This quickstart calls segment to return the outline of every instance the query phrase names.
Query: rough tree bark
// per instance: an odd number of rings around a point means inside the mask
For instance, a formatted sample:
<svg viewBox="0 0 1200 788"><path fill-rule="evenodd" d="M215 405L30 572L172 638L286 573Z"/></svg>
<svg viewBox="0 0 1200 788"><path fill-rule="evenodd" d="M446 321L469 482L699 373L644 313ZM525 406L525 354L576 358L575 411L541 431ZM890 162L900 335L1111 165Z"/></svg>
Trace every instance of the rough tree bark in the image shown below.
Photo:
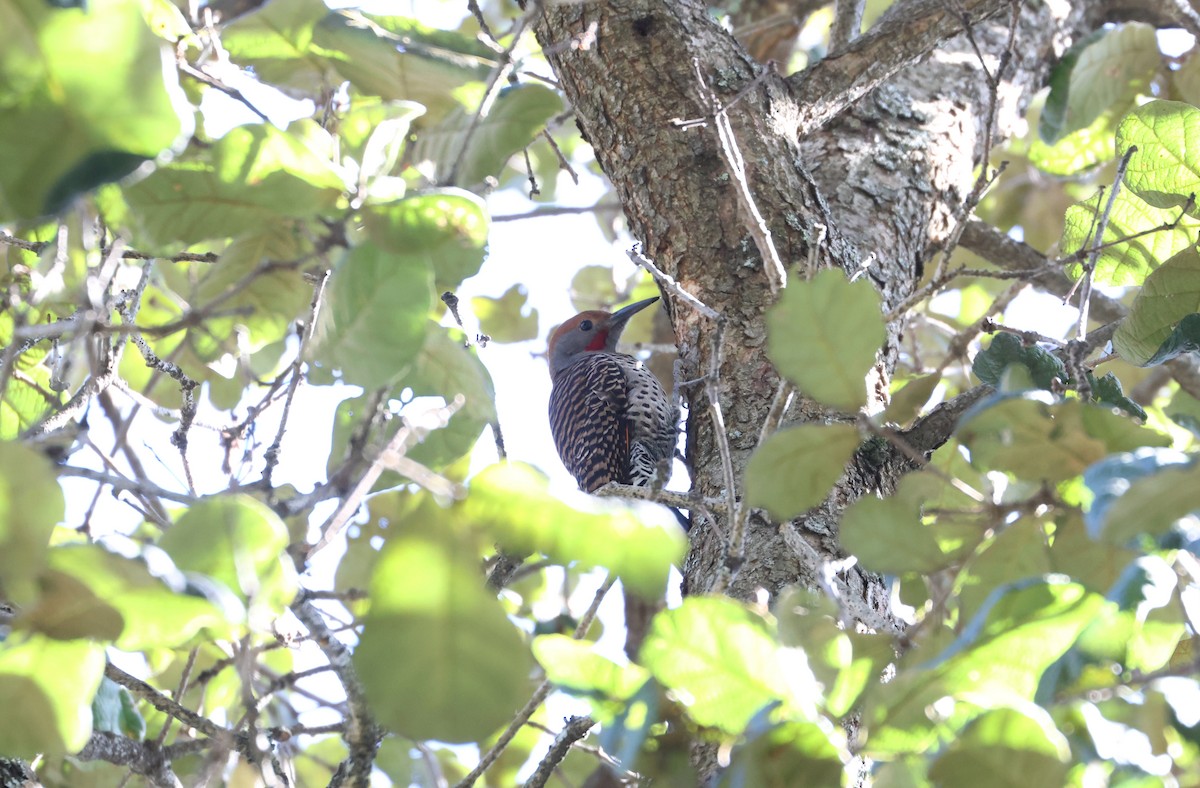
<svg viewBox="0 0 1200 788"><path fill-rule="evenodd" d="M913 1L897 3L873 29L838 55L788 78L755 61L712 17L701 0L609 0L587 3L546 3L534 23L537 36L574 108L577 122L619 195L632 232L658 266L725 319L719 394L738 483L780 383L765 354L764 312L774 299L767 272L739 203L713 124L678 124L710 114L709 89L728 111L753 195L783 261L793 272L814 254L820 265L855 271L864 265L890 313L918 288L925 264L953 232L986 150L986 123L993 95L981 62L994 74L1009 41L1010 0ZM798 583L811 585L824 562L840 558L836 527L843 508L863 495L888 491L913 465L896 452L882 463L855 462L824 504L793 523L771 522L762 511L752 515L744 559L726 591L742 598ZM1025 106L1056 60L1076 40L1112 17L1105 4L1048 0L1020 5L1012 57L995 91L993 141L997 144L1022 126ZM727 493L703 386L688 391L687 453L695 491L709 498ZM717 512L718 524L694 529L684 575L687 593L706 592L726 560L724 512ZM870 627L899 629L887 609L887 592L878 578L852 567L837 579L846 610ZM691 308L675 303L672 317L677 343L691 378L708 368L715 324ZM949 407L913 427L912 444L929 452L947 437L959 411ZM892 322L873 380L876 398L884 398L903 329L902 319ZM802 398L786 416L792 422L830 417ZM979 54L963 32L968 23Z"/></svg>

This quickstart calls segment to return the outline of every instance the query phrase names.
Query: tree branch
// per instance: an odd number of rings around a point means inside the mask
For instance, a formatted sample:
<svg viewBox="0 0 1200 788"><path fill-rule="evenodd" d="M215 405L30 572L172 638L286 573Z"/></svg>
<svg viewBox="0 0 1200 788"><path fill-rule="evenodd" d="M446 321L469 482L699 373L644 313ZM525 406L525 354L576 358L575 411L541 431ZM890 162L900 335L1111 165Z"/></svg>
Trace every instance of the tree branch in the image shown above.
<svg viewBox="0 0 1200 788"><path fill-rule="evenodd" d="M964 25L978 22L1000 13L1009 4L1009 0L962 0L960 13L943 0L911 0L896 5L867 33L852 43L841 53L820 61L810 68L788 78L799 106L798 133L802 136L811 134L880 85L939 46L942 42L961 33Z"/></svg>

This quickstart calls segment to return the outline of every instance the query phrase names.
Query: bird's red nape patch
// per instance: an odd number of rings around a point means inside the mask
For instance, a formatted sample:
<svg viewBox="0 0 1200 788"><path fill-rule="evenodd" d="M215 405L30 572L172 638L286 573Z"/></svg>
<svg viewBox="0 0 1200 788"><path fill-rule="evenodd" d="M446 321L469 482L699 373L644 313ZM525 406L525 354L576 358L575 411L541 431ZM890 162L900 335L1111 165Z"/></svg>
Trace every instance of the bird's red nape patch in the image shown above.
<svg viewBox="0 0 1200 788"><path fill-rule="evenodd" d="M591 342L586 348L587 351L600 351L604 350L608 339L608 331L599 331L595 336Z"/></svg>

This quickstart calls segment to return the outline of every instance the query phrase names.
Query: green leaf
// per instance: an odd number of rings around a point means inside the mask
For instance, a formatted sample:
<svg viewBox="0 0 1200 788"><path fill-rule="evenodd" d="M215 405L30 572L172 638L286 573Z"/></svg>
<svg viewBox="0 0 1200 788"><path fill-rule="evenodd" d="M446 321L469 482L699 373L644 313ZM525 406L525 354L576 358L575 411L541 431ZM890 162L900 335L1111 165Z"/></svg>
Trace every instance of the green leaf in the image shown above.
<svg viewBox="0 0 1200 788"><path fill-rule="evenodd" d="M599 712L611 720L613 715L603 713L608 710L603 701L608 700L623 702L633 697L650 677L646 669L634 663L619 664L597 653L592 642L578 640L564 635L553 634L536 637L533 642L533 653L545 672L546 678L559 688L585 699L593 699L593 714Z"/></svg>
<svg viewBox="0 0 1200 788"><path fill-rule="evenodd" d="M766 508L776 519L785 520L794 517L821 503L843 473L859 442L858 430L852 425L838 424L808 424L781 430L772 435L753 455L746 469L746 491L748 500L753 506Z"/></svg>
<svg viewBox="0 0 1200 788"><path fill-rule="evenodd" d="M1182 353L1200 349L1200 300L1200 253L1192 246L1173 256L1147 277L1131 308L1128 316L1118 327L1113 339L1114 348L1129 362L1145 366L1159 364Z"/></svg>
<svg viewBox="0 0 1200 788"><path fill-rule="evenodd" d="M1095 284L1121 286L1140 285L1146 277L1164 261L1195 244L1200 230L1200 222L1188 216L1180 217L1180 211L1152 207L1124 188L1116 198L1102 239L1104 246L1097 258L1094 276ZM1093 248L1093 236L1107 200L1107 194L1098 193L1095 197L1067 208L1063 233L1059 247L1065 255ZM1067 273L1077 279L1082 273L1082 262L1076 261L1068 264Z"/></svg>
<svg viewBox="0 0 1200 788"><path fill-rule="evenodd" d="M1128 414L1145 422L1147 418L1147 414L1143 408L1124 394L1123 386L1114 373L1110 372L1098 379L1089 371L1088 379L1093 391L1093 397L1098 401L1113 405L1123 410Z"/></svg>
<svg viewBox="0 0 1200 788"><path fill-rule="evenodd" d="M194 379L211 380L218 375L206 366L227 355L241 359L285 338L293 322L307 315L314 290L299 270L287 265L271 270L264 270L263 265L297 260L311 251L311 245L303 236L304 230L293 220L277 220L253 229L234 239L222 253L217 263L164 264L158 269L169 286L179 294L192 313L208 313L201 325L181 330L184 346L194 354L196 359L174 358ZM150 341L160 357L171 357L180 336L168 335ZM144 319L140 311L138 325L149 328L168 322L179 323L179 316L160 313L163 320L150 322L155 315L149 312Z"/></svg>
<svg viewBox="0 0 1200 788"><path fill-rule="evenodd" d="M1004 527L995 538L985 544L969 561L960 573L956 593L963 616L972 616L980 610L996 589L1008 583L1032 577L1040 577L1052 571L1048 541L1043 524L1035 519L1023 518Z"/></svg>
<svg viewBox="0 0 1200 788"><path fill-rule="evenodd" d="M1134 552L1099 541L1089 536L1082 517L1075 512L1063 515L1056 524L1050 551L1051 571L1067 575L1095 593L1107 593L1125 568L1137 556Z"/></svg>
<svg viewBox="0 0 1200 788"><path fill-rule="evenodd" d="M671 564L682 559L687 544L680 529L644 525L630 513L592 514L577 511L549 495L546 477L531 467L515 463L502 463L487 468L472 479L468 497L459 507L465 521L483 528L508 549L517 552L540 552L559 563L579 562L584 567L601 566L620 576L626 587L652 598L662 593Z"/></svg>
<svg viewBox="0 0 1200 788"><path fill-rule="evenodd" d="M933 395L942 379L942 374L935 373L911 379L901 388L893 394L891 402L882 416L883 422L903 425L908 424L917 417L923 407Z"/></svg>
<svg viewBox="0 0 1200 788"><path fill-rule="evenodd" d="M14 358L14 369L22 374L11 376L0 401L0 440L14 440L23 434L30 427L40 422L65 399L64 392L54 393L50 384L52 365L49 360L44 344L29 349ZM21 311L17 309L6 309L0 315L0 346L10 346L12 342L14 318ZM51 313L38 310L29 310L23 321L27 325L40 323L54 318Z"/></svg>
<svg viewBox="0 0 1200 788"><path fill-rule="evenodd" d="M252 68L259 79L291 93L315 98L322 88L335 86L338 81L332 67L313 45L314 28L331 13L327 5L319 0L291 0L285 3L267 3L253 12L235 19L221 31L221 44L238 65Z"/></svg>
<svg viewBox="0 0 1200 788"><path fill-rule="evenodd" d="M530 144L551 118L563 110L560 94L543 85L527 83L505 88L482 117L476 120L476 107L456 107L439 123L419 136L415 148L417 160L428 160L435 165L433 179L445 181L457 166L455 183L468 187L484 182L486 178L500 175L509 158ZM467 142L467 132L473 125L475 131Z"/></svg>
<svg viewBox="0 0 1200 788"><path fill-rule="evenodd" d="M1125 491L1101 511L1098 538L1110 543L1121 545L1140 534L1158 536L1166 532L1181 518L1200 510L1200 463L1192 462L1186 464L1163 467L1138 479L1137 465L1123 465L1129 475L1120 486ZM1089 517L1098 510L1095 503ZM1141 457L1153 456L1145 452ZM1096 484L1095 480L1088 485Z"/></svg>
<svg viewBox="0 0 1200 788"><path fill-rule="evenodd" d="M1039 388L1048 390L1067 381L1069 377L1062 361L1056 356L1035 345L1025 345L1019 337L1006 331L995 334L988 347L976 355L972 365L972 372L982 381L999 389L1004 371L1011 365L1018 364L1028 369L1033 381Z"/></svg>
<svg viewBox="0 0 1200 788"><path fill-rule="evenodd" d="M969 785L980 788L1059 788L1064 785L1071 754L1069 743L1045 710L1033 704L1022 704L1012 708L1000 708L987 711L971 722L966 728L930 766L929 776L942 785Z"/></svg>
<svg viewBox="0 0 1200 788"><path fill-rule="evenodd" d="M91 702L99 687L105 667L104 645L85 640L57 641L37 635L23 636L13 634L0 644L0 707L21 712L0 715L0 756L31 758L39 753L74 753L82 749L89 739L92 729Z"/></svg>
<svg viewBox="0 0 1200 788"><path fill-rule="evenodd" d="M1200 436L1200 401L1180 387L1173 395L1170 401L1164 408L1164 414L1174 422L1192 432L1196 436Z"/></svg>
<svg viewBox="0 0 1200 788"><path fill-rule="evenodd" d="M1138 425L1106 408L1076 400L1055 403L1046 392L1032 391L1015 395L998 395L982 402L963 416L959 434L960 440L970 449L972 464L984 470L1001 470L1029 480L1062 481L1081 473L1086 467L1115 451L1128 451L1141 446L1160 446L1169 444L1169 437Z"/></svg>
<svg viewBox="0 0 1200 788"><path fill-rule="evenodd" d="M1066 133L1082 127L1077 121L1073 129L1067 123L1068 101L1071 95L1071 79L1081 55L1093 44L1102 39L1110 31L1102 29L1093 32L1077 41L1058 61L1052 68L1048 81L1050 90L1040 115L1038 129L1040 139L1047 144L1054 144Z"/></svg>
<svg viewBox="0 0 1200 788"><path fill-rule="evenodd" d="M127 175L191 132L192 115L179 90L176 68L164 68L165 45L147 26L138 0L94 0L87 12L57 8L43 0L3 0L0 4L0 29L6 31L5 45L0 53L0 149L21 153L0 157L0 222L59 212L81 193Z"/></svg>
<svg viewBox="0 0 1200 788"><path fill-rule="evenodd" d="M801 785L831 786L840 784L849 755L830 739L841 739L825 725L814 722L791 722L780 725L765 726L761 733L733 750L729 767L720 782L721 788L788 788Z"/></svg>
<svg viewBox="0 0 1200 788"><path fill-rule="evenodd" d="M331 136L312 121L299 121L283 131L266 124L234 128L204 152L159 168L154 174L124 190L130 206L142 224L142 230L148 242L163 246L181 242L188 245L206 239L237 236L283 218L307 218L333 209L344 189L342 177L329 158L333 145Z"/></svg>
<svg viewBox="0 0 1200 788"><path fill-rule="evenodd" d="M1052 579L1020 582L1005 591L998 590L993 599L965 628L961 636L939 657L923 667L906 670L902 665L895 679L870 695L863 716L869 727L866 751L873 754L924 753L942 737L950 737L984 708L1021 705L1033 699L1042 673L1064 653L1105 603L1101 596L1086 592L1082 586Z"/></svg>
<svg viewBox="0 0 1200 788"><path fill-rule="evenodd" d="M1117 604L1109 606L1081 635L1074 649L1109 668L1109 662L1116 662L1128 669L1146 672L1156 671L1167 666L1181 638L1187 635L1183 614L1177 602L1178 580L1172 567L1160 556L1141 556L1127 566L1108 594L1108 598Z"/></svg>
<svg viewBox="0 0 1200 788"><path fill-rule="evenodd" d="M448 742L473 742L482 740L506 722L528 697L530 658L519 631L508 620L498 600L482 586L474 546L456 539L454 533L437 522L410 521L385 547L375 567L370 589L371 606L353 661L378 720L396 732L416 740L435 739Z"/></svg>
<svg viewBox="0 0 1200 788"><path fill-rule="evenodd" d="M427 314L433 302L431 272L422 254L390 254L374 244L368 243L349 248L334 271L326 291L325 305L317 324L309 357L328 367L341 369L344 381L370 389L388 384L414 359L424 340L428 324Z"/></svg>
<svg viewBox="0 0 1200 788"><path fill-rule="evenodd" d="M467 455L474 446L485 426L496 421L495 394L490 374L480 361L475 348L466 346L459 331L442 327L430 322L424 342L414 361L398 374L385 400L393 414L402 417L393 421L366 452L381 450L407 419L423 426L432 426L427 413L438 404L427 400L412 402L417 398L438 398L449 404L460 394L466 402L452 415L446 425L432 430L407 450L407 456L429 468L439 470ZM342 401L336 408L327 472L333 475L344 461L349 443L367 415L363 410L374 398L371 393ZM373 489L383 489L400 483L401 476L386 470ZM400 400L410 403L395 407Z"/></svg>
<svg viewBox="0 0 1200 788"><path fill-rule="evenodd" d="M465 400L464 406L450 418L449 424L428 434L423 441L410 449L407 455L428 467L440 469L470 453L485 426L496 422L495 393L490 373L480 360L475 346L467 347L461 332L455 329L447 329L430 323L425 341L412 365L397 378L396 385L410 388L414 397L427 396L441 397L449 403L461 394Z"/></svg>
<svg viewBox="0 0 1200 788"><path fill-rule="evenodd" d="M740 735L757 712L772 704L781 704L781 715L810 721L815 715L812 706L818 691L806 668L794 660L795 652L778 647L768 622L736 601L721 597L688 597L678 608L657 614L640 652L640 660L661 684L673 692L695 724L717 728L730 735Z"/></svg>
<svg viewBox="0 0 1200 788"><path fill-rule="evenodd" d="M1188 455L1172 449L1162 448L1144 448L1129 453L1106 457L1087 468L1082 480L1090 494L1089 505L1084 516L1088 534L1095 539L1100 539L1110 507L1124 495L1135 481L1169 468L1189 464L1191 460Z"/></svg>
<svg viewBox="0 0 1200 788"><path fill-rule="evenodd" d="M128 690L104 676L92 702L93 731L104 732L127 736L139 741L145 736L145 721L136 708L136 704Z"/></svg>
<svg viewBox="0 0 1200 788"><path fill-rule="evenodd" d="M1124 183L1144 201L1155 208L1168 209L1184 205L1191 196L1200 194L1200 108L1181 102L1155 100L1136 108L1123 119L1116 135L1117 149L1122 155L1129 146L1137 146L1138 150L1131 159L1125 174ZM1193 199L1189 212L1193 217L1200 217L1200 207Z"/></svg>
<svg viewBox="0 0 1200 788"><path fill-rule="evenodd" d="M387 204L367 206L363 212L363 222L372 241L386 251L423 261L434 273L435 283L439 289L454 289L465 279L477 273L483 261L490 225L489 213L483 200L474 194L457 189L439 189Z"/></svg>
<svg viewBox="0 0 1200 788"><path fill-rule="evenodd" d="M845 630L841 622L841 614L835 602L821 592L792 586L781 593L774 607L778 620L780 645L802 648L815 678L825 690L824 705L826 711L835 717L842 717L855 707L864 690L875 684L885 667L895 659L895 651L890 636L862 634Z"/></svg>
<svg viewBox="0 0 1200 788"><path fill-rule="evenodd" d="M396 168L410 132L411 123L425 113L424 107L414 102L404 101L380 101L373 103L360 102L342 117L338 127L343 163L353 162L353 167L359 171L356 186L360 198L366 196L368 185L373 179L391 175Z"/></svg>
<svg viewBox="0 0 1200 788"><path fill-rule="evenodd" d="M843 515L840 535L842 547L870 570L890 574L900 574L911 571L927 574L942 568L951 560L939 543L934 529L922 521L922 506L928 502L935 489L946 483L928 474L910 474L902 478L895 494L887 498L863 497L850 506Z"/></svg>
<svg viewBox="0 0 1200 788"><path fill-rule="evenodd" d="M413 100L427 107L426 121L435 122L451 110L470 104L473 111L482 96L482 82L495 65L495 54L467 36L451 31L433 31L412 20L394 17L382 18L347 9L328 13L312 33L315 50L362 94L377 96L387 100Z"/></svg>
<svg viewBox="0 0 1200 788"><path fill-rule="evenodd" d="M243 494L226 497L202 499L191 506L162 536L158 544L181 570L206 575L219 581L245 601L252 602L252 617L277 616L296 594L297 580L293 563L286 550L289 540L287 527L272 510L257 500Z"/></svg>
<svg viewBox="0 0 1200 788"><path fill-rule="evenodd" d="M824 269L811 280L791 282L775 305L767 312L768 354L780 373L797 385L803 394L829 406L847 411L856 410L866 403L866 377L885 338L879 295L865 279L851 284L840 270Z"/></svg>
<svg viewBox="0 0 1200 788"><path fill-rule="evenodd" d="M523 314L528 300L528 291L523 285L515 284L498 298L486 297L474 297L471 302L471 308L479 322L481 330L494 341L508 343L532 340L537 337L538 323L538 309L530 308L528 314Z"/></svg>
<svg viewBox="0 0 1200 788"><path fill-rule="evenodd" d="M52 549L49 554L48 569L41 578L42 592L37 604L17 618L17 625L60 639L85 637L114 640L117 647L130 652L153 648L171 648L184 644L203 628L214 628L219 634L225 622L219 611L208 600L174 591L152 575L142 563L113 554L96 545L64 545Z"/></svg>
<svg viewBox="0 0 1200 788"><path fill-rule="evenodd" d="M1123 114L1133 106L1138 96L1150 94L1152 82L1165 71L1154 29L1144 24L1132 23L1094 33L1075 45L1056 66L1051 77L1051 89L1039 118L1039 136L1030 144L1029 156L1032 163L1040 169L1055 175L1073 175L1114 157L1112 134Z"/></svg>
<svg viewBox="0 0 1200 788"><path fill-rule="evenodd" d="M17 443L0 442L0 576L3 580L3 594L8 600L23 605L33 602L36 594L33 583L45 564L49 541L54 528L64 518L65 502L51 464L43 455Z"/></svg>

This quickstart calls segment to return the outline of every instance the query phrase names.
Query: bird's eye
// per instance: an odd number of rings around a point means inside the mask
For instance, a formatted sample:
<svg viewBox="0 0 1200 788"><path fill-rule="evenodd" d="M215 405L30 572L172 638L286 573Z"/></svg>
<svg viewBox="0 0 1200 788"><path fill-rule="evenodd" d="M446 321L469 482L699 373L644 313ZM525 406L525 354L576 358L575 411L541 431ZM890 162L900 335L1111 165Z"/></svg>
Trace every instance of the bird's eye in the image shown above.
<svg viewBox="0 0 1200 788"><path fill-rule="evenodd" d="M588 320L584 320L580 322L579 327L581 331L589 331L592 329L593 325L592 321Z"/></svg>

